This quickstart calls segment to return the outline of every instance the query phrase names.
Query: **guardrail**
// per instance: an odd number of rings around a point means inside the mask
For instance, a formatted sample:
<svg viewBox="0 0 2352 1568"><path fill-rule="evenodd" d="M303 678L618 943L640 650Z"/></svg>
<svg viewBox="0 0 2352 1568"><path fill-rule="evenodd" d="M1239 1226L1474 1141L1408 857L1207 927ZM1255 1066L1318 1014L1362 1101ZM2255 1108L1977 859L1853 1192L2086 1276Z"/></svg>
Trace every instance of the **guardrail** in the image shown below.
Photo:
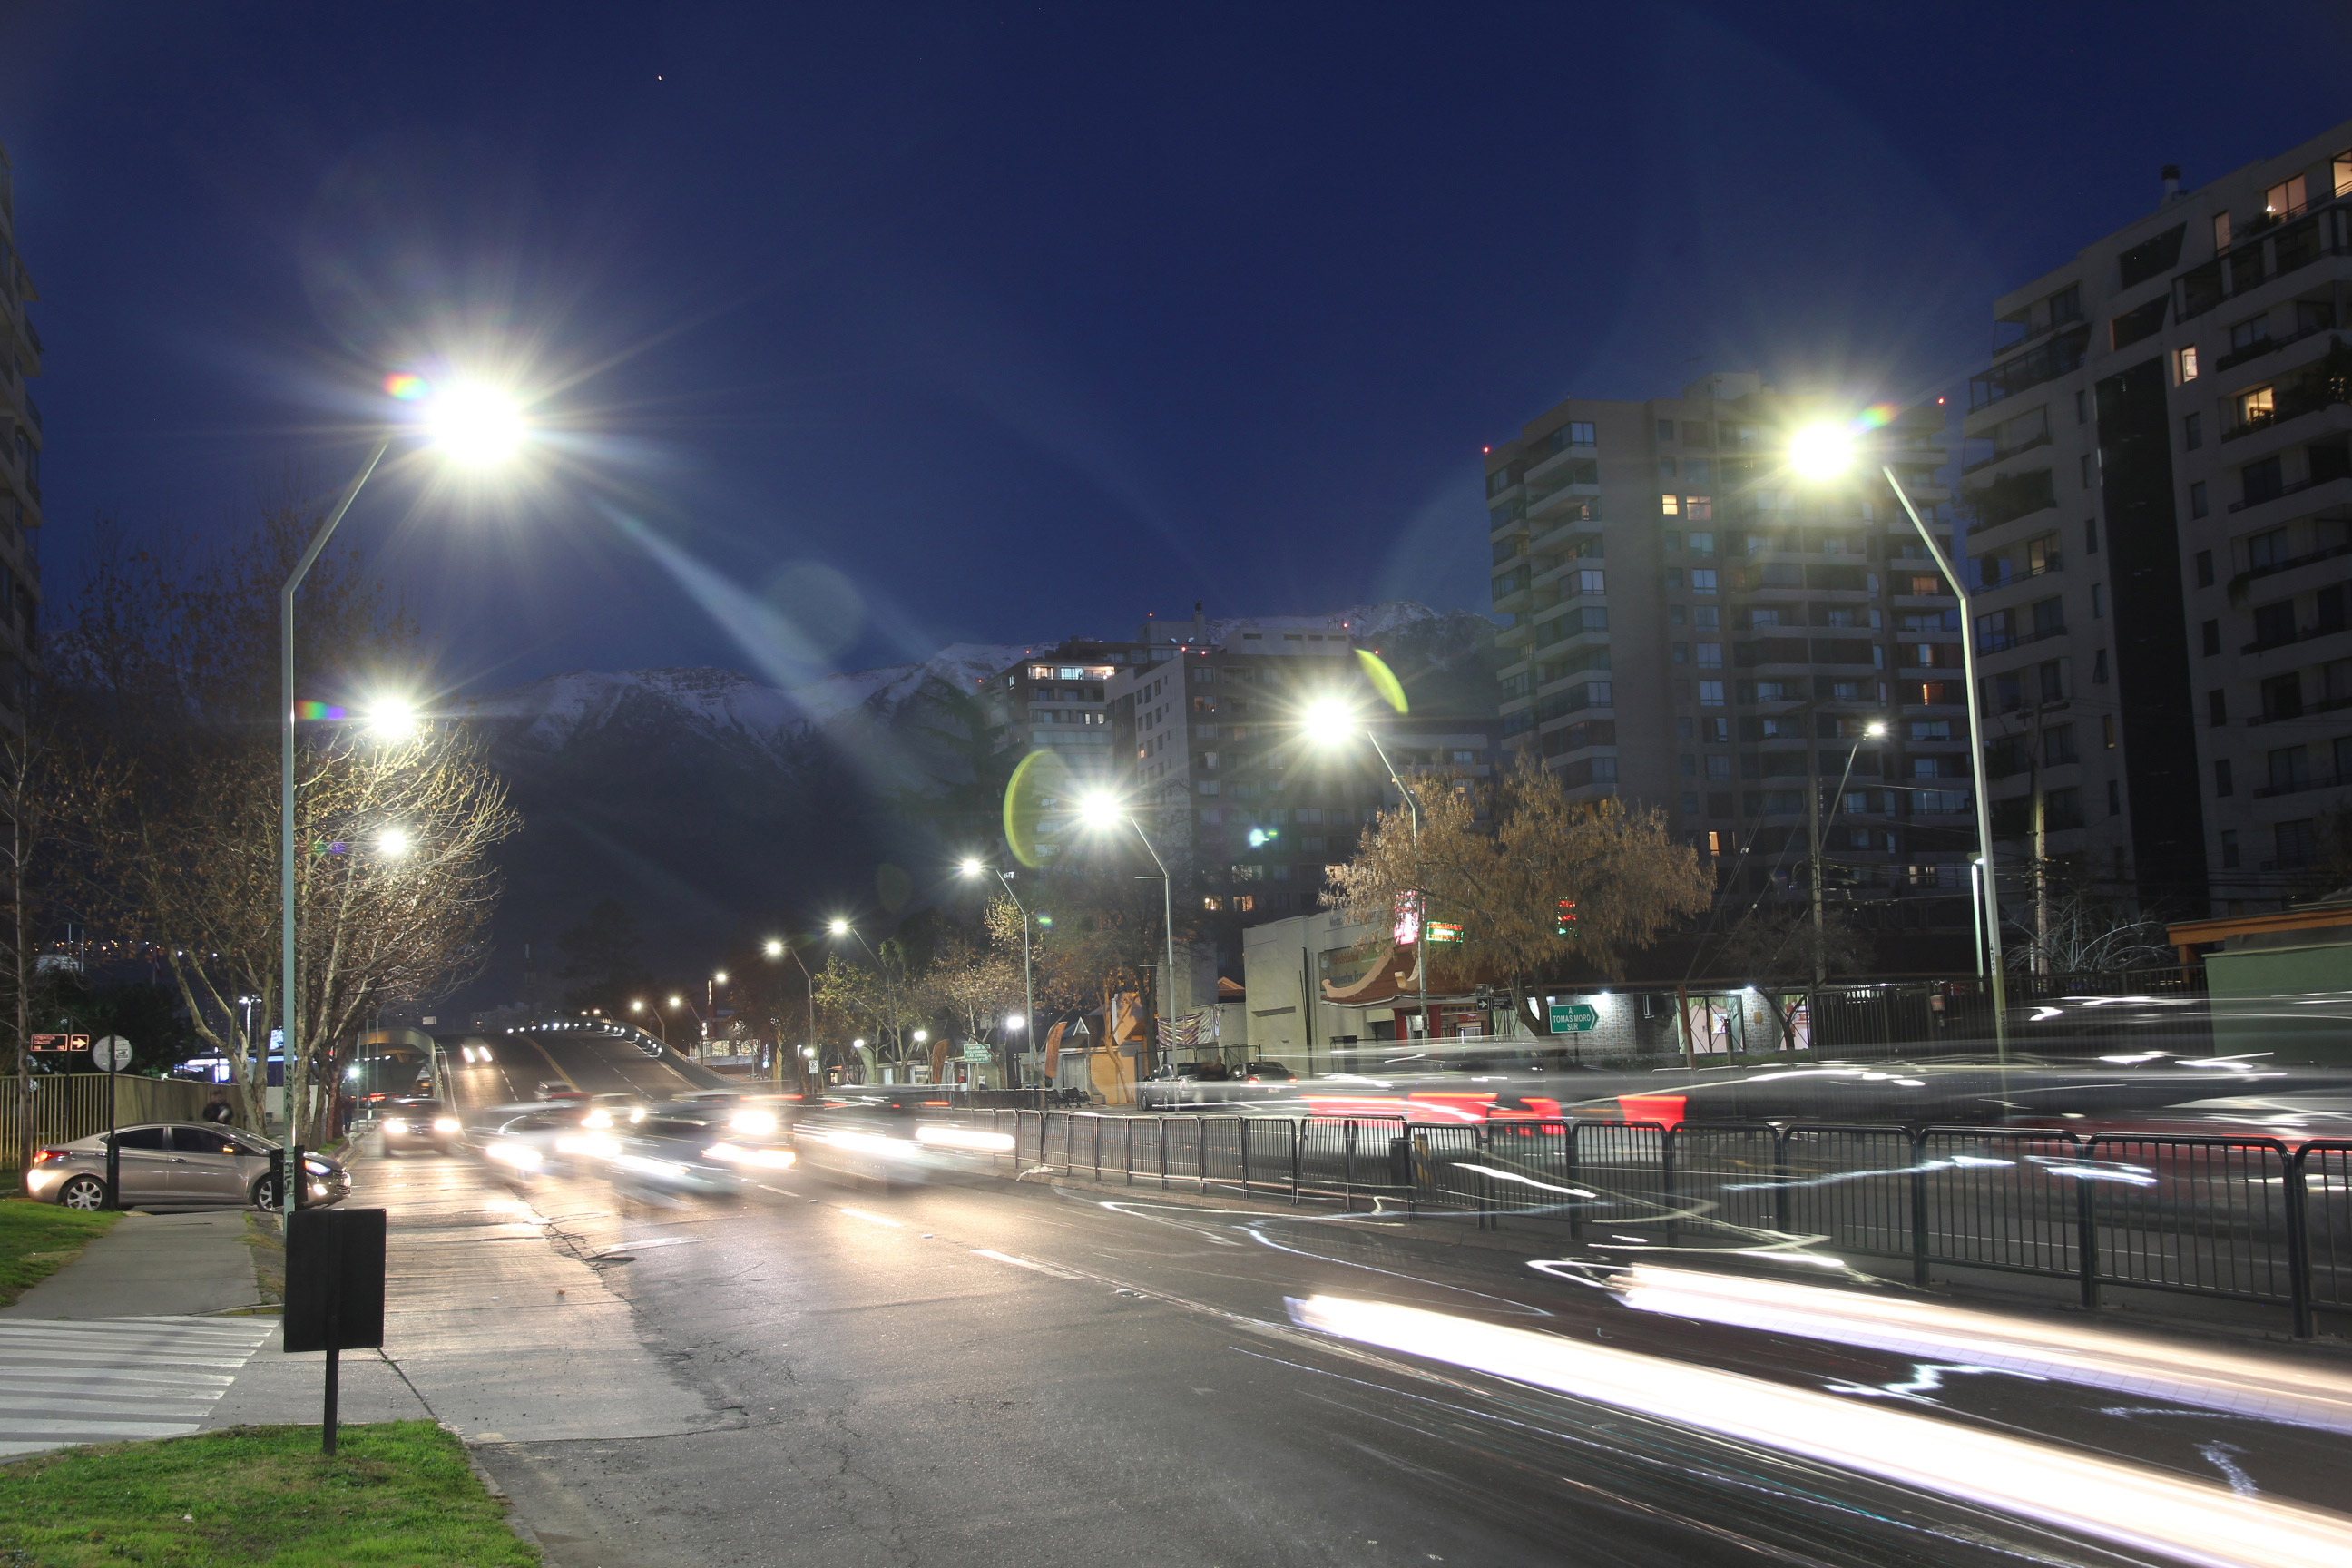
<svg viewBox="0 0 2352 1568"><path fill-rule="evenodd" d="M1572 1238L1622 1251L1713 1240L1769 1251L1817 1246L1830 1252L1908 1262L1914 1283L1927 1286L1935 1265L2075 1280L2086 1310L2111 1286L2284 1307L2297 1338L2313 1336L2318 1312L2352 1313L2352 1141L2290 1144L2271 1137L2168 1136L1953 1126L1506 1121L1437 1126L1389 1117L1165 1116L997 1110L983 1113L1014 1142L1008 1158L1019 1169L1050 1168L1105 1180L1339 1200L1349 1211L1472 1214L1482 1229L1513 1217L1565 1225Z"/></svg>

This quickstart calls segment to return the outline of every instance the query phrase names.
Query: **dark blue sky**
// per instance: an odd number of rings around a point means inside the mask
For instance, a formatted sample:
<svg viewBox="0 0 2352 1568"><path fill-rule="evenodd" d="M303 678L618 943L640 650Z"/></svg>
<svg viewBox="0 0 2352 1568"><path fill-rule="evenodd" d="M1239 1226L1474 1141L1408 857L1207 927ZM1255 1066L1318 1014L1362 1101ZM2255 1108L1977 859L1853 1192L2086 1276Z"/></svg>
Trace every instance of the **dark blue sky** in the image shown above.
<svg viewBox="0 0 2352 1568"><path fill-rule="evenodd" d="M1991 297L2155 205L2158 164L2179 161L2192 184L2310 136L2352 110L2342 84L2352 16L2342 5L1054 6L0 4L0 130L16 163L18 243L45 295L47 569L54 595L78 574L93 516L202 536L249 513L255 490L293 465L331 486L355 457L380 376L438 353L529 369L566 433L541 483L510 502L454 505L414 468L389 475L352 520L446 646L446 679L479 688L565 668L716 663L790 676L821 654L847 668L922 655L942 643L1123 630L1141 613L1305 611L1390 595L1483 608L1486 557L1476 452L1561 395L1659 395L1710 367L1903 399L1949 388L1983 357Z"/></svg>

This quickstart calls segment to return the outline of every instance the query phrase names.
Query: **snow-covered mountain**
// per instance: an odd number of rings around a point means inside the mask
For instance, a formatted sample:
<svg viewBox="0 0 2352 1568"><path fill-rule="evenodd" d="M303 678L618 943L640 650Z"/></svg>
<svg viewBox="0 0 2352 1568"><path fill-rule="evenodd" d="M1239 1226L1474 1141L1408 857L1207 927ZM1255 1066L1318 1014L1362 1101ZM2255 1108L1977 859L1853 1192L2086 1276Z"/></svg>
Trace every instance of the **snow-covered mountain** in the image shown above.
<svg viewBox="0 0 2352 1568"><path fill-rule="evenodd" d="M580 735L658 710L666 722L704 738L782 759L791 752L796 732L853 722L891 730L917 699L947 691L973 693L992 675L1062 639L1054 637L1025 645L956 643L923 660L839 674L789 690L763 684L740 671L709 668L569 673L470 699L463 707L468 716L495 724L503 748L545 752L560 749ZM1388 601L1317 616L1229 617L1155 623L1159 635L1182 640L1202 625L1212 641L1223 640L1245 625L1274 629L1347 630L1368 643L1448 628L1475 640L1483 617L1439 612L1412 601ZM1104 640L1129 640L1131 629Z"/></svg>
<svg viewBox="0 0 2352 1568"><path fill-rule="evenodd" d="M497 953L475 999L509 1000L522 994L524 968L538 971L542 1000L563 991L550 957L559 936L601 899L620 898L635 910L653 963L668 973L696 973L764 931L805 931L820 916L844 911L885 920L929 898L954 857L985 847L995 815L978 783L963 702L998 672L1063 637L1026 645L953 644L918 662L843 673L786 690L726 668L574 671L469 699L463 710L481 722L525 827L502 853L508 889L497 919ZM1265 629L1348 629L1385 651L1421 704L1483 709L1494 700L1494 626L1484 617L1393 601L1320 616L1245 618ZM1155 634L1181 639L1196 633L1192 619L1157 623ZM1244 623L1232 617L1201 623L1218 640ZM1099 628L1106 641L1133 638L1129 628Z"/></svg>

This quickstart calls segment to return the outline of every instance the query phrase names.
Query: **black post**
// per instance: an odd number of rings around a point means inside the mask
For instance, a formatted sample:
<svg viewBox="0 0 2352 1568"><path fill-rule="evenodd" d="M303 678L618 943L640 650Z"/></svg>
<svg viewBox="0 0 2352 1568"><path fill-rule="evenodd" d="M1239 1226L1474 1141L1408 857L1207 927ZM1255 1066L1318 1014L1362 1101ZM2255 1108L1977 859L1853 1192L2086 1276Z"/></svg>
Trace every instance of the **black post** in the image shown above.
<svg viewBox="0 0 2352 1568"><path fill-rule="evenodd" d="M2095 1183L2077 1175L2077 1214L2081 1300L2084 1310L2095 1310L2099 1307L2098 1252L2095 1202Z"/></svg>
<svg viewBox="0 0 2352 1568"><path fill-rule="evenodd" d="M107 1206L118 1209L121 1205L119 1196L119 1150L117 1146L117 1112L116 1075L111 1064L114 1058L110 1046L108 1059L107 1096L109 1104L107 1154Z"/></svg>
<svg viewBox="0 0 2352 1568"><path fill-rule="evenodd" d="M1916 1130L1912 1135L1911 1215L1913 1274L1915 1286L1925 1288L1929 1282L1928 1197L1926 1162L1926 1132Z"/></svg>
<svg viewBox="0 0 2352 1568"><path fill-rule="evenodd" d="M337 1451L339 1371L339 1350L331 1347L326 1351L322 1432L322 1453L331 1458Z"/></svg>
<svg viewBox="0 0 2352 1568"><path fill-rule="evenodd" d="M2305 1165L2308 1147L2299 1147L2287 1160L2284 1189L2289 1272L2289 1289L2293 1335L2303 1340L2315 1337L2315 1328L2312 1300L2313 1268L2309 1247Z"/></svg>
<svg viewBox="0 0 2352 1568"><path fill-rule="evenodd" d="M1303 1131L1305 1124L1304 1119L1287 1119L1290 1128L1290 1196L1293 1205L1297 1206L1300 1198Z"/></svg>

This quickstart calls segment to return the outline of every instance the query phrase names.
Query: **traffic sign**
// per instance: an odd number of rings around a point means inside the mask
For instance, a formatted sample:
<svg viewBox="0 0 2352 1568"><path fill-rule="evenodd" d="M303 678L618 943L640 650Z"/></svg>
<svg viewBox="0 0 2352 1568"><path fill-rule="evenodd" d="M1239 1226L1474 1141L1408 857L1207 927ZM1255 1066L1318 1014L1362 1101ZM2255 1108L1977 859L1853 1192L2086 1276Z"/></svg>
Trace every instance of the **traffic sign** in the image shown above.
<svg viewBox="0 0 2352 1568"><path fill-rule="evenodd" d="M1581 1033L1595 1030L1598 1023L1598 1010L1589 1005L1555 1002L1549 1006L1549 1027L1552 1033Z"/></svg>
<svg viewBox="0 0 2352 1568"><path fill-rule="evenodd" d="M961 1059L970 1062L986 1062L992 1059L992 1053L984 1042L967 1040L962 1044Z"/></svg>
<svg viewBox="0 0 2352 1568"><path fill-rule="evenodd" d="M133 1050L130 1042L121 1037L110 1035L96 1041L91 1047L92 1062L100 1070L115 1072L130 1067Z"/></svg>
<svg viewBox="0 0 2352 1568"><path fill-rule="evenodd" d="M37 1052L57 1052L87 1050L90 1042L88 1035L69 1034L37 1034L30 1037L32 1049Z"/></svg>

